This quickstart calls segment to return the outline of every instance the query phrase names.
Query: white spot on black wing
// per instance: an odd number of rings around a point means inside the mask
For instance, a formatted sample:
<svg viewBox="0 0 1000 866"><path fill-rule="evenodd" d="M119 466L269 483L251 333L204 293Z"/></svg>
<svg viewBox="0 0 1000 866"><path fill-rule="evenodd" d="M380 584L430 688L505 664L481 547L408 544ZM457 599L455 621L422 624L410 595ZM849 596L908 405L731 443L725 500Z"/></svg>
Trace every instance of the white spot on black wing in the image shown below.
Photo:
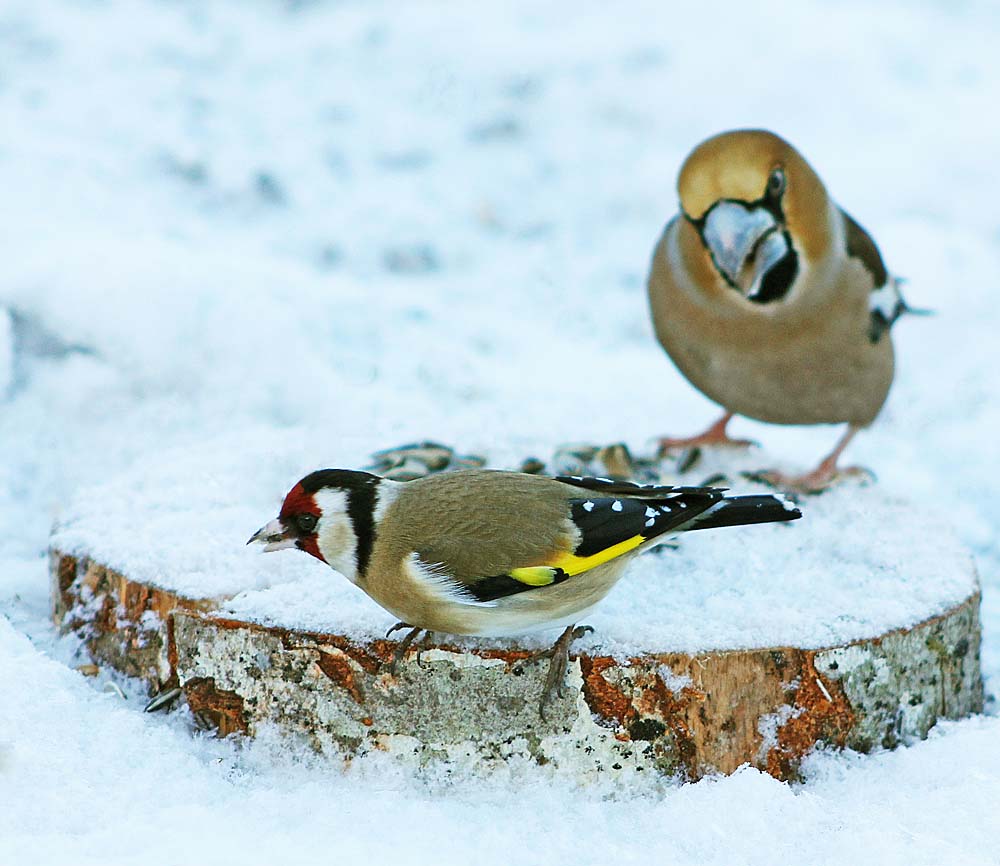
<svg viewBox="0 0 1000 866"><path fill-rule="evenodd" d="M682 511L672 509L662 500L650 500L642 498L613 498L607 497L571 500L571 514L574 523L580 531L581 540L574 552L579 556L590 556L638 535L644 538L653 538L669 531L673 528L688 524L693 517L718 502L720 498L717 494L699 491L685 495L690 501L691 507Z"/></svg>

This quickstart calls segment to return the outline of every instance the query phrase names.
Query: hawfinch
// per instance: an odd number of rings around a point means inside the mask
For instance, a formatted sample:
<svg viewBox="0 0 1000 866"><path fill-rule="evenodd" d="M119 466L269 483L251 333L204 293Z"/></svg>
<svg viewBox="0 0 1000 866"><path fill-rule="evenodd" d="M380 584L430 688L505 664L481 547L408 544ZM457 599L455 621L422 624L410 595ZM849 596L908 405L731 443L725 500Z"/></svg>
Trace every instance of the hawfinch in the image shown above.
<svg viewBox="0 0 1000 866"><path fill-rule="evenodd" d="M765 130L741 130L719 134L696 147L683 164L677 181L681 212L669 222L655 250L647 285L655 331L666 352L690 382L725 409L723 417L698 437L661 440L661 450L704 444L748 444L728 437L725 428L734 413L775 424L848 424L848 429L835 448L813 472L794 478L773 471L760 474L772 484L804 492L819 492L840 475L862 470L837 470L837 459L856 432L872 423L882 407L893 379L894 359L889 330L900 314L909 310L871 237L855 220L832 201L816 172L788 142Z"/></svg>
<svg viewBox="0 0 1000 866"><path fill-rule="evenodd" d="M543 654L551 657L541 709L561 687L571 641L582 632L573 627L603 598L622 575L631 558L674 533L691 530L793 520L801 513L778 495L726 496L717 488L655 486L571 476L553 478L505 471L463 470L402 483L361 471L328 469L310 473L288 492L278 516L251 537L268 551L298 547L347 577L410 630L397 652L397 661L420 631L436 631L462 635L507 636L554 627L567 627L553 649Z"/></svg>

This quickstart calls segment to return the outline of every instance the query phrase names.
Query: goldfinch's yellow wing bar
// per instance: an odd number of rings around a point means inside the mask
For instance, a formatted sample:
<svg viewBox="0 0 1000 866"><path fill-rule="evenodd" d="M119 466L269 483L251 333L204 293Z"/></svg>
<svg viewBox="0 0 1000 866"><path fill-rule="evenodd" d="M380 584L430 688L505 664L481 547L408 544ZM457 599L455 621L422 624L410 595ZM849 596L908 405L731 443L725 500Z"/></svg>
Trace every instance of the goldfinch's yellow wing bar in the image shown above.
<svg viewBox="0 0 1000 866"><path fill-rule="evenodd" d="M700 490L661 488L658 498L633 498L627 495L613 496L595 496L569 500L570 518L577 531L579 540L574 550L553 551L551 559L543 563L511 569L507 574L488 577L467 588L480 601L488 601L526 591L559 583L604 564L634 550L647 541L670 531L685 528L696 518L723 500L721 492L706 489Z"/></svg>

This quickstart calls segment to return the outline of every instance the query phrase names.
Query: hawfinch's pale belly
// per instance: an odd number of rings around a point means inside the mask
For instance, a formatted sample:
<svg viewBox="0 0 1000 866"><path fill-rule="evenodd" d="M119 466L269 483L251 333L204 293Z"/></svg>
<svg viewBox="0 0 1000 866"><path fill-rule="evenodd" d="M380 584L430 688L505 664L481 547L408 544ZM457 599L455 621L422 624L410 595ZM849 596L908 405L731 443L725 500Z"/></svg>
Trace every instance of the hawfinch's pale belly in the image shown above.
<svg viewBox="0 0 1000 866"><path fill-rule="evenodd" d="M735 347L708 334L699 339L691 333L676 333L673 329L661 339L671 358L688 379L710 398L732 412L770 423L787 424L850 423L864 427L874 420L885 400L892 380L892 348L887 336L877 345L839 351L837 340L782 341L764 333L755 336L750 328L749 339Z"/></svg>
<svg viewBox="0 0 1000 866"><path fill-rule="evenodd" d="M888 333L873 345L867 337L867 302L861 297L853 311L845 310L842 300L833 310L813 309L807 318L742 311L737 315L720 315L709 305L694 302L687 292L667 278L651 283L650 299L657 336L670 357L692 384L729 411L770 423L789 424L849 423L863 427L873 422L885 400L893 378L893 350Z"/></svg>

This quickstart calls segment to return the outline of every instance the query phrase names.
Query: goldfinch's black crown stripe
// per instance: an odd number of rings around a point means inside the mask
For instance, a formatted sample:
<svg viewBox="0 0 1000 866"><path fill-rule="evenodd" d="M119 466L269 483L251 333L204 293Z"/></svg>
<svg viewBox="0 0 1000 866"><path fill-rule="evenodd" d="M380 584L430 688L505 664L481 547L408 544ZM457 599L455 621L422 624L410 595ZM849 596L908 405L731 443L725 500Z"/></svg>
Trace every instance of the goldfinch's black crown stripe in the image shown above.
<svg viewBox="0 0 1000 866"><path fill-rule="evenodd" d="M381 480L378 476L363 471L336 469L325 469L315 471L304 477L300 482L305 492L312 494L323 488L332 488L348 491L367 485L376 484Z"/></svg>
<svg viewBox="0 0 1000 866"><path fill-rule="evenodd" d="M378 476L363 471L330 469L316 471L306 476L300 483L307 493L314 493L323 488L339 489L347 493L347 512L357 539L357 571L360 576L364 576L370 559L375 539L374 513L377 488L382 479Z"/></svg>

